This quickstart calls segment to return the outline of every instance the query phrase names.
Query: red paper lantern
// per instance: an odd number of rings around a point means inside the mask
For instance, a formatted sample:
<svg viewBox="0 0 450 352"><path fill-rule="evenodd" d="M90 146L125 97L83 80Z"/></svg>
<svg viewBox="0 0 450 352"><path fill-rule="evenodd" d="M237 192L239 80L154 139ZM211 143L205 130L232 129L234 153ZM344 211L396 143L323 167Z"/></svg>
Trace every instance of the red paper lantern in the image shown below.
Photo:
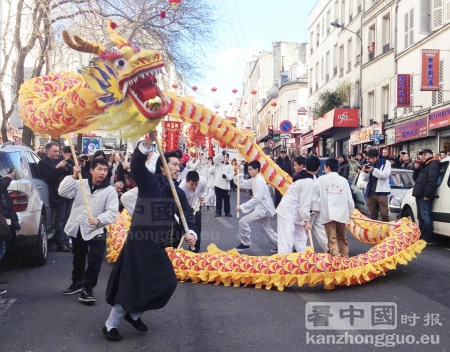
<svg viewBox="0 0 450 352"><path fill-rule="evenodd" d="M174 9L178 9L178 7L181 2L181 0L168 0L171 5L172 8Z"/></svg>
<svg viewBox="0 0 450 352"><path fill-rule="evenodd" d="M216 87L212 87L211 90L214 94L217 90L217 88Z"/></svg>
<svg viewBox="0 0 450 352"><path fill-rule="evenodd" d="M236 89L232 89L232 93L235 94L239 91Z"/></svg>
<svg viewBox="0 0 450 352"><path fill-rule="evenodd" d="M214 112L217 114L220 112L216 111Z"/></svg>
<svg viewBox="0 0 450 352"><path fill-rule="evenodd" d="M164 19L166 16L166 12L163 10L162 10L159 15L160 17L160 18Z"/></svg>
<svg viewBox="0 0 450 352"><path fill-rule="evenodd" d="M244 103L245 105L248 104L246 100Z"/></svg>
<svg viewBox="0 0 450 352"><path fill-rule="evenodd" d="M194 86L191 87L193 91L197 91L198 87L194 85Z"/></svg>
<svg viewBox="0 0 450 352"><path fill-rule="evenodd" d="M277 104L276 102L272 102L271 105L272 106L274 107L278 105Z"/></svg>
<svg viewBox="0 0 450 352"><path fill-rule="evenodd" d="M229 104L230 106L234 104L232 103L231 101Z"/></svg>
<svg viewBox="0 0 450 352"><path fill-rule="evenodd" d="M171 85L173 86L172 87L175 89L179 88L177 87L179 86L175 83Z"/></svg>
<svg viewBox="0 0 450 352"><path fill-rule="evenodd" d="M254 95L258 93L257 92L256 90L252 90L251 93L252 94Z"/></svg>

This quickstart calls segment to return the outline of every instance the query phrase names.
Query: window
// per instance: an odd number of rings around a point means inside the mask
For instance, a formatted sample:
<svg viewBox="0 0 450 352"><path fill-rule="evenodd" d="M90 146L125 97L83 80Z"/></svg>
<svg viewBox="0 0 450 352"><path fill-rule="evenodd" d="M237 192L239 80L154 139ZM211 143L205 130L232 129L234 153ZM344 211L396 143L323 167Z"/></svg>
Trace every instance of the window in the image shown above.
<svg viewBox="0 0 450 352"><path fill-rule="evenodd" d="M368 107L367 105L368 117L369 121L373 121L374 117L374 112L375 108L374 103L374 91L368 93Z"/></svg>
<svg viewBox="0 0 450 352"><path fill-rule="evenodd" d="M347 67L347 71L349 71L351 70L351 66L352 50L352 41L351 37L348 41L347 48L347 61L348 59Z"/></svg>
<svg viewBox="0 0 450 352"><path fill-rule="evenodd" d="M315 69L316 70L315 75L316 73L315 82L315 91L317 91L319 86L319 62L317 62L315 66L316 66Z"/></svg>
<svg viewBox="0 0 450 352"><path fill-rule="evenodd" d="M439 68L439 91L433 91L432 94L432 106L434 106L439 105L443 103L443 77L444 61L440 59Z"/></svg>
<svg viewBox="0 0 450 352"><path fill-rule="evenodd" d="M322 56L321 63L321 80L323 83L324 77L324 59Z"/></svg>
<svg viewBox="0 0 450 352"><path fill-rule="evenodd" d="M340 77L343 76L344 70L344 46L342 45L339 49L339 75Z"/></svg>
<svg viewBox="0 0 450 352"><path fill-rule="evenodd" d="M433 0L432 3L432 22L433 30L439 29L439 27L441 27L443 23L443 0Z"/></svg>
<svg viewBox="0 0 450 352"><path fill-rule="evenodd" d="M330 31L331 15L331 14L329 9L326 15L326 21L327 31L327 35L329 35Z"/></svg>
<svg viewBox="0 0 450 352"><path fill-rule="evenodd" d="M404 48L406 49L410 47L410 46L414 44L414 8L413 8L407 12L404 16Z"/></svg>
<svg viewBox="0 0 450 352"><path fill-rule="evenodd" d="M39 169L34 157L33 157L32 153L28 152L27 151L26 155L33 179L42 179Z"/></svg>
<svg viewBox="0 0 450 352"><path fill-rule="evenodd" d="M338 56L338 44L335 44L333 50L333 77L337 75Z"/></svg>
<svg viewBox="0 0 450 352"><path fill-rule="evenodd" d="M335 21L339 23L339 5L338 0L336 0L334 6L334 13Z"/></svg>
<svg viewBox="0 0 450 352"><path fill-rule="evenodd" d="M359 80L355 82L355 97L354 102L355 100L355 105L359 107L360 109L360 84Z"/></svg>
<svg viewBox="0 0 450 352"><path fill-rule="evenodd" d="M288 101L288 120L292 121L296 121L297 115L296 101L294 100L292 101Z"/></svg>
<svg viewBox="0 0 450 352"><path fill-rule="evenodd" d="M355 56L356 54L355 61L355 65L360 63L360 50L358 49L359 50L355 50ZM359 37L358 36L358 40L361 40L359 39L361 36L361 31L359 28L356 32ZM361 44L359 41L358 44Z"/></svg>
<svg viewBox="0 0 450 352"><path fill-rule="evenodd" d="M382 87L382 115L384 116L389 114L390 97L389 96L389 85Z"/></svg>
<svg viewBox="0 0 450 352"><path fill-rule="evenodd" d="M325 67L326 81L330 80L329 79L329 75L330 59L330 53L329 50L326 54Z"/></svg>
<svg viewBox="0 0 450 352"><path fill-rule="evenodd" d="M345 21L345 0L342 0L341 5L341 15L340 20L341 18L341 23L344 23Z"/></svg>
<svg viewBox="0 0 450 352"><path fill-rule="evenodd" d="M431 33L430 27L431 23L430 18L430 1L432 0L421 0L420 10L421 12L421 16L420 21L421 19L420 28L420 34L424 34L427 35Z"/></svg>
<svg viewBox="0 0 450 352"><path fill-rule="evenodd" d="M382 28L382 37L383 53L389 50L390 42L390 35L391 29L390 18L390 14L388 14L383 18L382 23L383 21Z"/></svg>

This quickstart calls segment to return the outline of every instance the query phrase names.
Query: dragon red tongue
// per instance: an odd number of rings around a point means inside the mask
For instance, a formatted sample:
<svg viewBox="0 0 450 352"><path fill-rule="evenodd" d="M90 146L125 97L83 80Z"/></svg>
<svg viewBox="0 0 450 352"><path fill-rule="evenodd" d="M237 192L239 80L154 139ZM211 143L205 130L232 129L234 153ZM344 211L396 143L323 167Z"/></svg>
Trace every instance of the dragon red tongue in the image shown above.
<svg viewBox="0 0 450 352"><path fill-rule="evenodd" d="M140 101L145 102L159 95L155 86L143 86L136 90L137 97L138 97Z"/></svg>

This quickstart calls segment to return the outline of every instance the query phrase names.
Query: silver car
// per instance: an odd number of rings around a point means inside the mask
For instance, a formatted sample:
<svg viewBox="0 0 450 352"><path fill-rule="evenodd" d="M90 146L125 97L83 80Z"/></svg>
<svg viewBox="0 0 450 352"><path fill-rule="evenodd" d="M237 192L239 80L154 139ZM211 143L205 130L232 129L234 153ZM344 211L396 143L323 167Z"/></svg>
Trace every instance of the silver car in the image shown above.
<svg viewBox="0 0 450 352"><path fill-rule="evenodd" d="M38 164L40 159L34 151L27 147L21 146L8 145L0 148L0 174L3 178L11 169L15 169L14 177L8 189L14 204L14 209L18 216L21 229L16 231L17 237L17 246L22 247L20 252L29 265L38 266L46 264L47 255L47 231L53 223L53 215L50 207L48 186L41 176L39 171Z"/></svg>
<svg viewBox="0 0 450 352"><path fill-rule="evenodd" d="M413 170L397 169L391 169L391 174L389 180L391 192L388 196L389 208L389 220L391 221L397 219L400 215L402 199L406 192L414 186L413 174ZM364 214L367 214L367 208L366 199L364 195L367 187L367 182L363 181L359 173L355 178L351 187L354 201L355 203L355 207Z"/></svg>

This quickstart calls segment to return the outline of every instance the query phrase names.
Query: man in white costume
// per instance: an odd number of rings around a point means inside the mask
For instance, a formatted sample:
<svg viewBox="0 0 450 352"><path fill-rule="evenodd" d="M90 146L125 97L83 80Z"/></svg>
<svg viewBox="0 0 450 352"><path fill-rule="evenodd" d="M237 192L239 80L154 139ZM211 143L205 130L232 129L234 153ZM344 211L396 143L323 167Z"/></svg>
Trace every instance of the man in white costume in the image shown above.
<svg viewBox="0 0 450 352"><path fill-rule="evenodd" d="M261 231L267 238L272 245L277 246L277 235L270 225L269 218L275 216L275 208L265 181L263 177L260 173L261 165L258 161L254 160L248 164L248 172L251 178L250 180L245 180L242 172L239 167L239 172L236 178L239 177L240 186L247 189L251 189L253 193L252 198L245 203L237 206L236 209L237 212L241 211L245 213L250 213L240 219L239 224L240 244L235 248L240 251L250 248L251 243L250 236L251 231L250 224L257 223Z"/></svg>
<svg viewBox="0 0 450 352"><path fill-rule="evenodd" d="M207 171L207 195L205 200L206 210L208 211L210 206L215 206L216 199L215 198L215 189L214 185L215 177L215 167L213 163L213 159L212 157L208 157L207 166L208 166Z"/></svg>
<svg viewBox="0 0 450 352"><path fill-rule="evenodd" d="M314 177L318 172L320 168L320 159L316 157L310 157L306 159L302 157L295 158L298 170L302 165L306 165L306 169L301 169L294 176L295 181L284 195L276 210L277 215L278 247L278 253L284 255L292 252L292 248L295 247L296 251L300 253L304 252L307 242L307 231L311 229L310 219L311 213L311 208L314 191Z"/></svg>
<svg viewBox="0 0 450 352"><path fill-rule="evenodd" d="M206 196L207 186L207 181L205 177L199 175L198 171L189 171L186 176L186 179L182 180L180 184L179 183L179 188L185 192L187 200L192 209L195 214L195 222L197 230L197 241L194 248L190 248L197 254L200 250L201 228L201 208L199 203L203 202Z"/></svg>
<svg viewBox="0 0 450 352"><path fill-rule="evenodd" d="M353 213L354 205L350 188L347 180L338 174L339 164L338 160L334 158L328 158L325 163L325 169L326 175L319 177L315 185L315 193L320 195L320 210L322 219L328 239L328 245L331 256L349 257L349 249L346 234L346 226L349 222L350 215Z"/></svg>

